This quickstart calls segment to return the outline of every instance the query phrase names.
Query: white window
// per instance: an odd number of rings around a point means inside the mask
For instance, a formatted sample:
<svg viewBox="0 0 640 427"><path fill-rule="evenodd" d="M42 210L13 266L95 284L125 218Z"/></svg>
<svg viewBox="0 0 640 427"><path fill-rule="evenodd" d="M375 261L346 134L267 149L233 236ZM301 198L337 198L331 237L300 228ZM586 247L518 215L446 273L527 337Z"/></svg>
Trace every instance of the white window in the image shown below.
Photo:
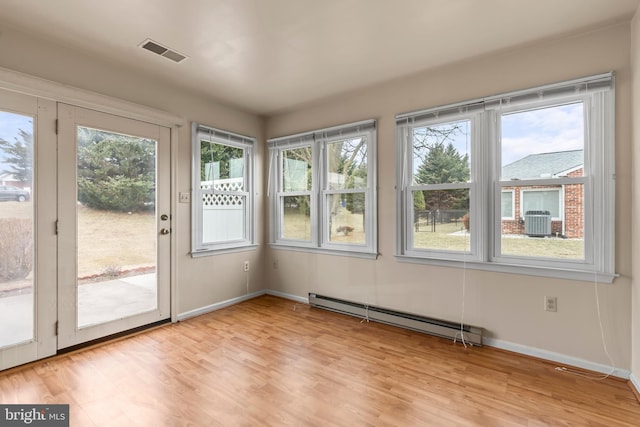
<svg viewBox="0 0 640 427"><path fill-rule="evenodd" d="M613 281L614 274L614 75L610 73L416 112L397 115L397 197L399 214L397 252L400 260L450 265L463 261L465 266L473 268L577 279L593 279L595 273L600 281Z"/></svg>
<svg viewBox="0 0 640 427"><path fill-rule="evenodd" d="M514 220L515 218L514 214L515 210L514 197L514 190L502 190L501 195L501 216L503 220Z"/></svg>
<svg viewBox="0 0 640 427"><path fill-rule="evenodd" d="M271 214L270 241L276 247L295 248L305 250L339 252L354 255L375 257L377 253L375 155L375 121L371 120L301 134L268 140L270 153L269 194Z"/></svg>
<svg viewBox="0 0 640 427"><path fill-rule="evenodd" d="M403 128L402 140L411 141L411 147L407 147L406 170L404 178L408 204L405 213L407 226L406 241L406 253L421 257L462 259L469 255L476 256L475 235L469 233L470 226L469 219L473 217L474 205L471 201L476 183L474 175L476 165L473 147L476 117L472 114L456 114L453 120L449 117L426 118Z"/></svg>
<svg viewBox="0 0 640 427"><path fill-rule="evenodd" d="M562 221L561 204L561 198L560 189L523 189L521 197L521 217L523 217L529 212L535 211L548 213L552 219Z"/></svg>
<svg viewBox="0 0 640 427"><path fill-rule="evenodd" d="M254 246L254 228L253 171L255 139L194 123L192 124L193 180L192 214L193 218L192 255L196 256L222 250L227 251L243 249Z"/></svg>

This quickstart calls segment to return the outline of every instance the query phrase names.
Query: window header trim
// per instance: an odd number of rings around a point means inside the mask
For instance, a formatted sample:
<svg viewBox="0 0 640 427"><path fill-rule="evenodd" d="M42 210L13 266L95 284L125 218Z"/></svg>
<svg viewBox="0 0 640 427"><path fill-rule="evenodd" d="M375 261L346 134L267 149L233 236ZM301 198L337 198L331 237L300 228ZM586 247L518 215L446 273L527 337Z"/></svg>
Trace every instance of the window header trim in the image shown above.
<svg viewBox="0 0 640 427"><path fill-rule="evenodd" d="M238 144L238 143L248 145L255 145L257 140L256 138L212 127L207 126L196 122L192 122L192 130L193 134L202 134L206 137L214 138L218 141L222 143L226 142Z"/></svg>
<svg viewBox="0 0 640 427"><path fill-rule="evenodd" d="M605 91L613 88L615 77L615 71L537 87L469 100L451 104L447 104L425 109L402 113L395 115L397 125L405 125L450 114L472 113L476 111L533 102L538 100L551 99L556 97L577 96L589 93Z"/></svg>
<svg viewBox="0 0 640 427"><path fill-rule="evenodd" d="M370 119L357 122L336 126L285 136L273 138L267 140L269 148L308 143L310 143L317 139L331 138L343 136L347 137L351 135L375 129L376 127L376 119Z"/></svg>

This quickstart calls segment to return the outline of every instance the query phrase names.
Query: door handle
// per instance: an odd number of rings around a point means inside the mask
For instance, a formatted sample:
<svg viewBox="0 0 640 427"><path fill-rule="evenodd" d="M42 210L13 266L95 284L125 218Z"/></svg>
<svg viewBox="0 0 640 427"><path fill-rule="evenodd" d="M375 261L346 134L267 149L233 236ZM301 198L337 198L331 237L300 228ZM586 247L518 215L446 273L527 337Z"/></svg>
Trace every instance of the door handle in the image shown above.
<svg viewBox="0 0 640 427"><path fill-rule="evenodd" d="M161 236L162 235L166 235L170 233L171 231L171 230L166 228L162 228L160 231Z"/></svg>

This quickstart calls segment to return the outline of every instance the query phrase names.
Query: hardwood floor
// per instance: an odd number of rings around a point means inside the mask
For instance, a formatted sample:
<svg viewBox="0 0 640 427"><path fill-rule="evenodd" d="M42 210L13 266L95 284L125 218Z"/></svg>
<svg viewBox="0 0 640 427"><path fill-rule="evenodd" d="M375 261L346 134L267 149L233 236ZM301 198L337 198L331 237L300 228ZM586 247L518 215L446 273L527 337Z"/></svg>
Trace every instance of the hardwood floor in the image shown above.
<svg viewBox="0 0 640 427"><path fill-rule="evenodd" d="M270 296L265 296L173 325L167 325L122 339L0 373L0 403L69 403L71 426L247 426L266 425L411 426L492 425L517 426L565 425L640 426L640 404L624 381L612 378L596 381L556 371L554 364L486 347L465 348L451 341L375 323L363 324L359 320Z"/></svg>

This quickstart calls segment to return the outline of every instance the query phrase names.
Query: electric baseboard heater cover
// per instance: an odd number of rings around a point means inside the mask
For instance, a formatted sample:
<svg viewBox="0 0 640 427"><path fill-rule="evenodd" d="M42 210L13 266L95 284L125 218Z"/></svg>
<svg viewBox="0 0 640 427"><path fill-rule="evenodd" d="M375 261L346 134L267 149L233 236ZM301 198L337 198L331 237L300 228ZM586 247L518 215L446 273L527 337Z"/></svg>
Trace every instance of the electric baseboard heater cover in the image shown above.
<svg viewBox="0 0 640 427"><path fill-rule="evenodd" d="M459 335L461 328L459 323L445 321L364 304L320 295L313 293L309 293L309 304L314 307L370 320L420 332L428 334L452 339ZM464 335L465 342L480 346L482 346L483 328L464 324L462 328Z"/></svg>

